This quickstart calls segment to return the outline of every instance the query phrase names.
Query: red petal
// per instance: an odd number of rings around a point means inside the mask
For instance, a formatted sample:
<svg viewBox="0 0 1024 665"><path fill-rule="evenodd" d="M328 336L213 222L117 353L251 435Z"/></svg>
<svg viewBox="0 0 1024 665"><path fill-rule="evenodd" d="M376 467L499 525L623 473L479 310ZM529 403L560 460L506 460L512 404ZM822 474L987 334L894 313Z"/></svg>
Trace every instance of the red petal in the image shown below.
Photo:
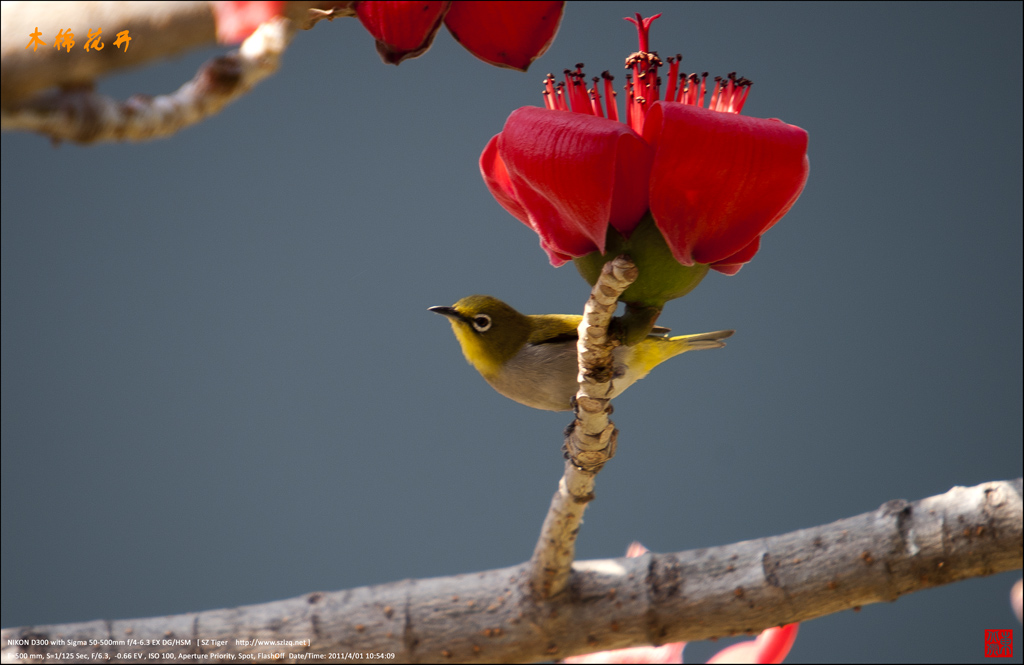
<svg viewBox="0 0 1024 665"><path fill-rule="evenodd" d="M603 118L571 112L524 107L511 114L497 140L497 153L505 172L498 170L494 157L485 152L480 162L485 180L504 207L521 219L515 208L525 212L527 222L541 237L542 243L550 252L579 257L595 250L603 250L608 223L625 234L631 232L647 210L647 186L653 152L641 138L624 124ZM502 200L503 196L515 202L513 206ZM504 184L492 188L492 181Z"/></svg>
<svg viewBox="0 0 1024 665"><path fill-rule="evenodd" d="M760 634L756 640L751 640L738 643L725 648L717 653L708 661L709 665L721 663L750 663L773 664L782 663L794 644L797 635L799 624L790 624L785 626L767 629Z"/></svg>
<svg viewBox="0 0 1024 665"><path fill-rule="evenodd" d="M258 27L263 23L278 15L283 15L286 3L282 1L259 2L255 1L216 1L210 3L215 19L218 42L222 44L234 44L239 43L245 39Z"/></svg>
<svg viewBox="0 0 1024 665"><path fill-rule="evenodd" d="M790 651L796 639L799 627L798 622L780 627L767 629L761 633L757 640L761 647L758 663L782 663Z"/></svg>
<svg viewBox="0 0 1024 665"><path fill-rule="evenodd" d="M645 121L644 137L656 150L650 188L651 212L678 261L687 266L696 262L713 264L729 259L749 245L787 212L802 191L808 174L807 134L804 130L775 119L767 120L720 112L672 102L659 102L654 104Z"/></svg>
<svg viewBox="0 0 1024 665"><path fill-rule="evenodd" d="M570 657L566 657L563 662L570 665L583 665L592 663L609 665L622 664L648 664L665 665L683 663L682 656L686 642L679 642L666 644L659 647L650 646L626 648Z"/></svg>
<svg viewBox="0 0 1024 665"><path fill-rule="evenodd" d="M406 59L416 57L428 50L451 3L432 1L367 1L355 3L355 12L360 21L375 39L378 52L385 63L397 65Z"/></svg>
<svg viewBox="0 0 1024 665"><path fill-rule="evenodd" d="M511 214L540 235L540 231L532 225L528 212L520 204L516 198L507 169L498 152L498 140L501 135L495 135L488 143L480 158L480 168L485 184L496 200ZM550 262L557 267L569 261L572 257L561 253L548 247L542 237L541 244L542 248L548 253Z"/></svg>
<svg viewBox="0 0 1024 665"><path fill-rule="evenodd" d="M526 71L531 63L546 51L557 33L564 9L564 2L538 1L533 2L487 1L455 1L443 21L454 38L475 56L491 64Z"/></svg>
<svg viewBox="0 0 1024 665"><path fill-rule="evenodd" d="M480 169L486 185L497 201L510 213L525 224L530 225L528 213L516 200L509 175L504 163L498 153L498 145L500 134L494 136L488 143L483 152L480 159Z"/></svg>
<svg viewBox="0 0 1024 665"><path fill-rule="evenodd" d="M711 268L726 275L734 275L747 263L752 259L759 249L760 245L760 235L748 245L735 254L711 265Z"/></svg>

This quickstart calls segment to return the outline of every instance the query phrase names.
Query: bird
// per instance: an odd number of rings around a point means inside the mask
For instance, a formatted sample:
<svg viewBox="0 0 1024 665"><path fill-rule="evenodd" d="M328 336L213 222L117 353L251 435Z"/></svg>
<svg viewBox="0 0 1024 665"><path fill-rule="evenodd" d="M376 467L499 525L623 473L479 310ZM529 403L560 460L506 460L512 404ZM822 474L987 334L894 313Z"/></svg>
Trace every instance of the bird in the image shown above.
<svg viewBox="0 0 1024 665"><path fill-rule="evenodd" d="M466 359L498 393L524 405L543 410L565 411L573 409L573 399L578 389L577 340L581 316L562 314L524 315L499 299L485 295L472 295L457 301L453 306L435 306L427 309L448 318ZM633 346L617 346L613 352L614 364L611 397L615 397L662 362L687 351L721 348L735 331L725 330L699 334L669 337L667 328L655 327L652 333Z"/></svg>

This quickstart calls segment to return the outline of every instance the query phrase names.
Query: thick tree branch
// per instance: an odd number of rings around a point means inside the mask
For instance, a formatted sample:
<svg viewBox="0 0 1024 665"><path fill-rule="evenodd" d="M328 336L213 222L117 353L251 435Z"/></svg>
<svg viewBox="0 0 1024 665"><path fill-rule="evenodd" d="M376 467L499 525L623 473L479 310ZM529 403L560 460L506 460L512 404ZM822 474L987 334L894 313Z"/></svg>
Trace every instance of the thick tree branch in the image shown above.
<svg viewBox="0 0 1024 665"><path fill-rule="evenodd" d="M610 400L606 397L612 390L612 353L617 343L608 336L608 327L616 309L618 298L638 276L636 266L627 257L619 257L605 264L588 298L578 330L578 378L579 390L576 396L576 418L568 428L565 443L567 458L562 479L553 498L531 561L529 588L540 597L548 598L563 591L569 579L576 539L587 504L592 501L596 474L615 453L617 430L608 418L611 411Z"/></svg>
<svg viewBox="0 0 1024 665"><path fill-rule="evenodd" d="M123 102L94 92L94 82L105 75L215 43L215 23L207 2L5 2L2 7L3 27L0 36L0 124L3 130L37 131L54 139L88 143L104 141L139 141L165 137L215 114L275 71L296 28L307 29L320 19L350 14L342 3L290 2L286 7L286 15L263 25L247 39L238 50L204 63L194 78L172 93L155 96L137 95ZM72 32L77 46L68 50L52 48L58 28ZM83 50L89 33L102 29L103 50ZM131 40L123 50L114 46L115 33L130 28ZM26 49L31 34L37 29L45 35L47 44ZM316 5L333 6L329 12L319 10Z"/></svg>
<svg viewBox="0 0 1024 665"><path fill-rule="evenodd" d="M316 593L266 604L165 617L3 629L2 662L24 661L24 654L80 653L141 654L175 652L189 654L261 653L266 654L353 654L380 654L380 660L395 662L526 662L643 644L698 640L741 633L813 618L872 603L890 601L919 590L1022 567L1022 479L962 487L915 502L892 500L874 511L821 526L772 537L692 551L575 563L566 592L545 602L524 590L530 565L444 578L406 581L329 593ZM89 640L112 640L116 643L89 646ZM179 640L178 646L161 644L163 640ZM83 641L82 646L69 646L69 640Z"/></svg>
<svg viewBox="0 0 1024 665"><path fill-rule="evenodd" d="M141 141L169 136L216 113L277 70L282 55L294 32L292 21L279 17L262 25L235 52L206 62L193 79L171 94L152 97L136 95L124 103L99 94L88 88L77 90L62 89L38 95L30 102L0 112L4 130L16 129L39 132L56 140L67 140L83 143L126 140Z"/></svg>
<svg viewBox="0 0 1024 665"><path fill-rule="evenodd" d="M34 94L55 87L83 87L108 74L178 55L190 50L216 45L214 18L207 2L135 2L5 2L0 10L2 25L0 32L0 102L5 108L29 100ZM77 46L69 51L52 47L58 30L71 30ZM103 50L86 52L83 48L89 32L101 29L105 46ZM113 48L112 43L115 33L129 28L132 38L127 49ZM38 28L47 45L27 49L31 35Z"/></svg>

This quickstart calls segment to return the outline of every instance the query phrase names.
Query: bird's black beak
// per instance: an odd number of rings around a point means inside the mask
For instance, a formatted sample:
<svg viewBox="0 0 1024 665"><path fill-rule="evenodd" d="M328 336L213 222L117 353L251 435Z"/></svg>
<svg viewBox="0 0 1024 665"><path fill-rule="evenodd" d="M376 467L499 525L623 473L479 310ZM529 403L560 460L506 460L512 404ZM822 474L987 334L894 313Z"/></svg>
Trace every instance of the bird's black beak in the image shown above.
<svg viewBox="0 0 1024 665"><path fill-rule="evenodd" d="M443 315L451 319L461 319L462 317L455 308L448 306L434 306L427 309L429 311Z"/></svg>

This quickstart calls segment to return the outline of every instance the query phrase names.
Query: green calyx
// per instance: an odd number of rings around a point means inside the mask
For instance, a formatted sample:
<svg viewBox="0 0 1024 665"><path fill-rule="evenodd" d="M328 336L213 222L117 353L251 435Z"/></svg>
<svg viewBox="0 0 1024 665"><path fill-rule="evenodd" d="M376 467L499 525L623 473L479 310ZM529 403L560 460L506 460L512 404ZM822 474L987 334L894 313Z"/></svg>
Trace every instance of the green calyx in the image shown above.
<svg viewBox="0 0 1024 665"><path fill-rule="evenodd" d="M605 263L620 255L627 254L638 268L639 277L623 294L620 299L627 307L625 316L615 321L626 344L634 344L647 336L667 301L685 296L699 284L708 272L710 265L697 263L692 266L684 266L677 262L649 211L627 239L609 225L605 253L596 252L574 259L577 270L591 285L595 283Z"/></svg>

